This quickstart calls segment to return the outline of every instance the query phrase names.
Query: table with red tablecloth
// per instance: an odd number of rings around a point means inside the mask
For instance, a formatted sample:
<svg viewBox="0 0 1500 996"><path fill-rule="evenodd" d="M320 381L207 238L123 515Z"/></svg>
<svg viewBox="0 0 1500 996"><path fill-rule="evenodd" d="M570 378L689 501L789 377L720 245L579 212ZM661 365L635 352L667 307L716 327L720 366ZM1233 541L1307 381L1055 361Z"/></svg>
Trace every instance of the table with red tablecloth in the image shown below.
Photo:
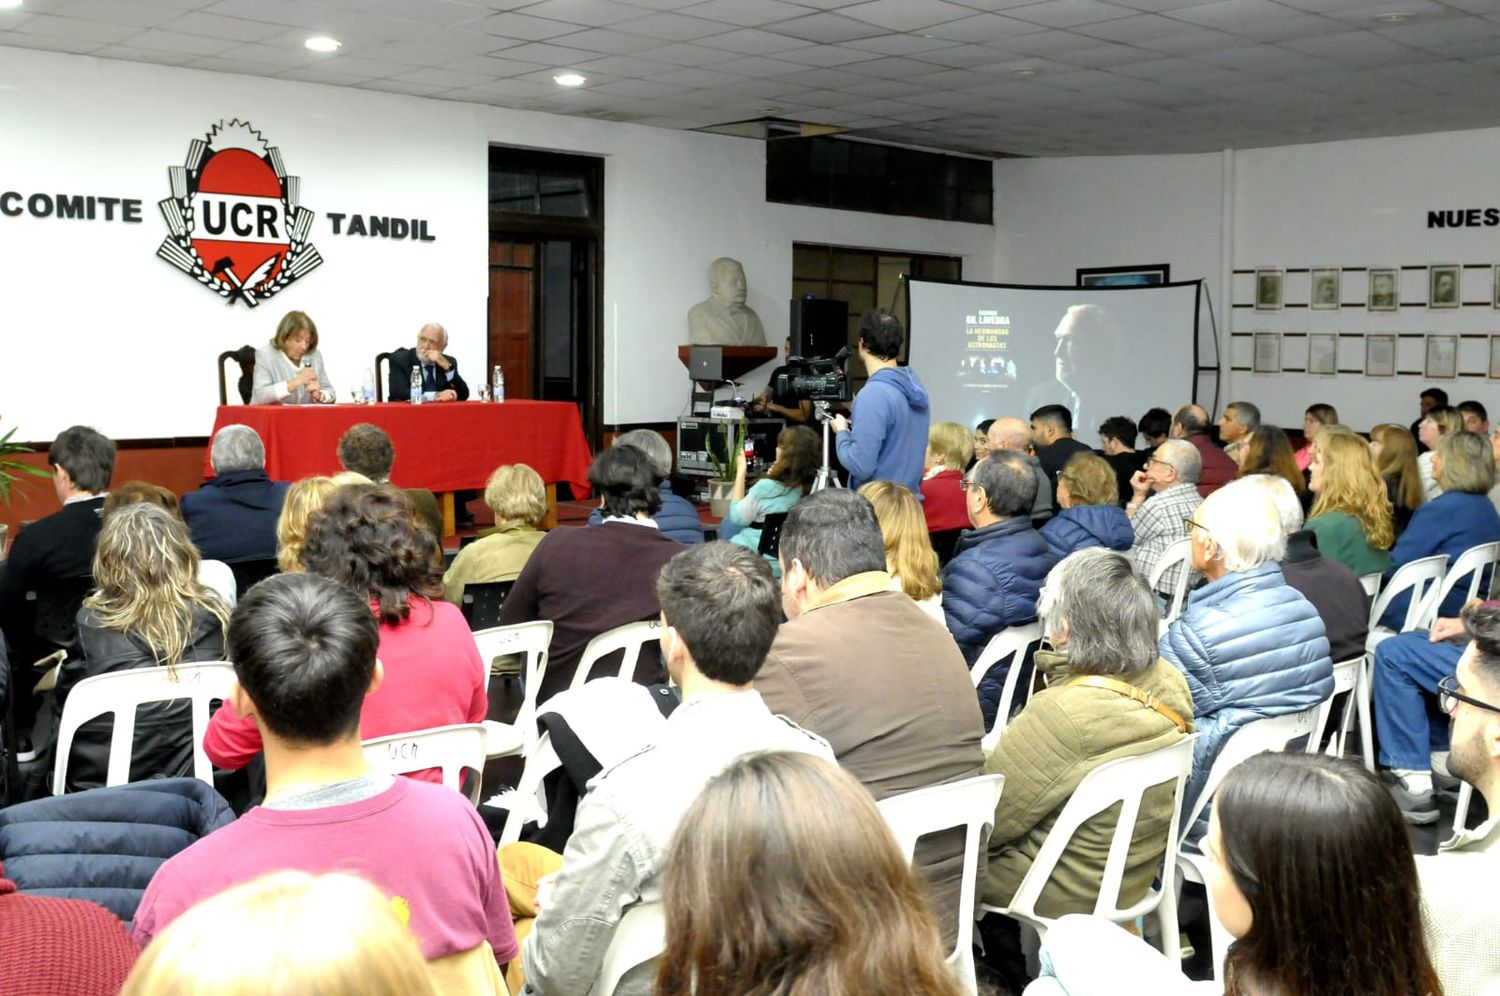
<svg viewBox="0 0 1500 996"><path fill-rule="evenodd" d="M514 400L498 403L472 402L293 405L219 406L213 432L229 424L244 424L256 430L265 444L267 474L274 480L294 481L312 475L330 475L338 472L337 443L350 426L366 421L379 426L391 436L396 454L391 479L401 486L443 492L484 488L493 470L503 464L526 463L548 483L567 482L579 499L588 495L587 472L592 459L577 407L573 403ZM205 477L213 476L205 454Z"/></svg>

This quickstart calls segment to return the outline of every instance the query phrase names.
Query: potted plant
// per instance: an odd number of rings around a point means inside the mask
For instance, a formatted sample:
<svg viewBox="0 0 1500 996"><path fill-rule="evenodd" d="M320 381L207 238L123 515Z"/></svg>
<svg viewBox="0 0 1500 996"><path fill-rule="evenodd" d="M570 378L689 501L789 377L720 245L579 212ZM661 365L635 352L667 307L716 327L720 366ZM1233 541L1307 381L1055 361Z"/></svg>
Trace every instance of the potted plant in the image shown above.
<svg viewBox="0 0 1500 996"><path fill-rule="evenodd" d="M714 477L709 480L710 511L712 515L721 519L727 517L734 485L737 454L743 450L746 434L746 425L742 419L724 423L722 432L709 431L705 437L705 447L708 457L714 468ZM724 447L722 451L716 450L715 443L716 438L721 438Z"/></svg>
<svg viewBox="0 0 1500 996"><path fill-rule="evenodd" d="M12 485L19 487L19 476L24 475L45 478L50 476L49 471L10 458L11 454L33 452L28 447L11 441L16 429L13 428L0 436L0 503L9 505ZM6 547L8 525L0 522L0 558L3 558Z"/></svg>

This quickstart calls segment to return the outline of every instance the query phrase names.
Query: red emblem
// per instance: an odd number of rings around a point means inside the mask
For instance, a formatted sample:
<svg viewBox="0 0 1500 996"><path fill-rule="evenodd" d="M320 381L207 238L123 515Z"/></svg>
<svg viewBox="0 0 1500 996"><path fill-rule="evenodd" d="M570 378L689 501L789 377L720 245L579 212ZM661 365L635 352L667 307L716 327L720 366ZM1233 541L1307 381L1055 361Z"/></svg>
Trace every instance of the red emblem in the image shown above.
<svg viewBox="0 0 1500 996"><path fill-rule="evenodd" d="M192 141L184 165L169 167L172 196L158 203L170 232L156 254L233 303L240 299L252 308L322 263L321 255L307 240L314 213L298 204L300 178L286 175L278 148L269 145L246 121L218 122L205 138Z"/></svg>

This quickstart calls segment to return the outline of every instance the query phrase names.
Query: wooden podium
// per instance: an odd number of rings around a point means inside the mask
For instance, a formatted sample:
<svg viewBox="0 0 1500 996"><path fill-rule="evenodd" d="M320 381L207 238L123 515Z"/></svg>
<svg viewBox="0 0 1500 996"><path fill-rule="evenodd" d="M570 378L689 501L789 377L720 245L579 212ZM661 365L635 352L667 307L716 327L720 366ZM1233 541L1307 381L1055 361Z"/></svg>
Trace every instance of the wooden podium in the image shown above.
<svg viewBox="0 0 1500 996"><path fill-rule="evenodd" d="M778 357L779 351L775 347L765 346L721 346L722 353L722 367L724 379L738 382L745 374ZM678 347L678 357L685 368L689 366L691 345L684 344Z"/></svg>

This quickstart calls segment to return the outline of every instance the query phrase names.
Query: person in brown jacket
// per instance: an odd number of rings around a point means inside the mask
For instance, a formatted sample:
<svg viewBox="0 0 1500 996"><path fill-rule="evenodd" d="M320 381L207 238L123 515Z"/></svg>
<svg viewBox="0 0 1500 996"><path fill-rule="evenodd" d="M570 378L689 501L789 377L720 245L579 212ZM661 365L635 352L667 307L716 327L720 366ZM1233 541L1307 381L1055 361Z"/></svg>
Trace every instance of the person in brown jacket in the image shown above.
<svg viewBox="0 0 1500 996"><path fill-rule="evenodd" d="M803 499L789 511L780 535L783 607L787 617L754 684L769 708L828 740L840 765L861 781L876 799L979 775L983 764L981 715L965 661L949 632L900 590L891 590L882 537L872 504L857 492L829 489ZM963 844L961 834L935 836L918 847L916 859L932 889L933 908L951 945L957 920Z"/></svg>
<svg viewBox="0 0 1500 996"><path fill-rule="evenodd" d="M989 861L980 889L985 904L1008 905L1065 805L1087 773L1109 760L1143 754L1174 744L1192 732L1192 698L1183 674L1157 655L1157 611L1153 595L1123 555L1100 547L1077 551L1057 565L1047 577L1042 610L1055 651L1038 650L1035 660L1048 679L1048 688L1035 694L1004 732L986 763L986 771L1005 774L1004 790L989 843ZM1037 913L1050 918L1094 911L1117 816L1117 808L1085 822L1068 845L1037 904ZM1121 885L1120 904L1138 902L1150 888L1162 857L1167 827L1173 819L1174 785L1170 781L1145 792ZM1130 697L1131 686L1152 696L1148 705Z"/></svg>

